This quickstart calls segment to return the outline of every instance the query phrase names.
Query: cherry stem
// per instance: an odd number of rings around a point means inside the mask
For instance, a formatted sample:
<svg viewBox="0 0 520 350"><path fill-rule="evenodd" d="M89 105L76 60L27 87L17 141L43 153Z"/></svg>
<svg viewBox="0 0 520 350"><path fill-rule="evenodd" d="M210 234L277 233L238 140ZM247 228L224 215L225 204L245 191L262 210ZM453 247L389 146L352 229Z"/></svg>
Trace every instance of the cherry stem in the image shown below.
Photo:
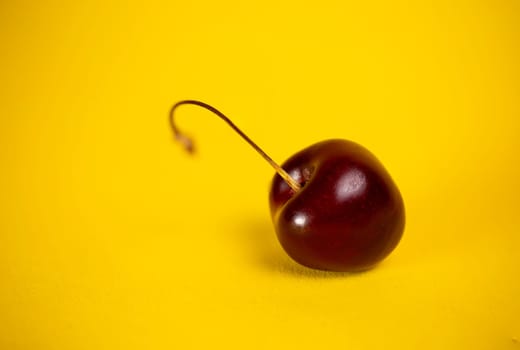
<svg viewBox="0 0 520 350"><path fill-rule="evenodd" d="M171 128L177 141L180 142L189 153L194 153L193 141L178 129L174 121L174 114L177 108L182 105L195 105L207 109L222 119L237 133L259 153L276 171L285 181L293 191L298 192L301 188L300 184L293 178L281 167L275 162L257 145L233 123L230 119L217 109L203 102L195 100L182 100L173 105L170 111L169 117Z"/></svg>

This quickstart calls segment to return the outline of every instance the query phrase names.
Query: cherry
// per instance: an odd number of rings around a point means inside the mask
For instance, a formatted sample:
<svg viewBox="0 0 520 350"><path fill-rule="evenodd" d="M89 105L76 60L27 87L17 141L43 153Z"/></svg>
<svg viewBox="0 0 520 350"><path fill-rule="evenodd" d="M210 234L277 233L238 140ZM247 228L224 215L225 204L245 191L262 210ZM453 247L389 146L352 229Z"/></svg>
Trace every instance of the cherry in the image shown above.
<svg viewBox="0 0 520 350"><path fill-rule="evenodd" d="M189 104L205 108L220 117L272 165L277 173L273 178L269 195L271 215L279 241L290 257L301 264L311 268L335 271L360 271L370 269L390 254L400 241L405 226L405 213L403 200L399 191L389 174L373 154L363 147L351 141L336 139L323 141L310 146L292 156L281 167L276 163L221 112L206 103L194 100L185 100L175 103L170 111L170 123L176 139L183 144L188 151L193 152L193 142L179 131L174 122L174 113L179 106Z"/></svg>

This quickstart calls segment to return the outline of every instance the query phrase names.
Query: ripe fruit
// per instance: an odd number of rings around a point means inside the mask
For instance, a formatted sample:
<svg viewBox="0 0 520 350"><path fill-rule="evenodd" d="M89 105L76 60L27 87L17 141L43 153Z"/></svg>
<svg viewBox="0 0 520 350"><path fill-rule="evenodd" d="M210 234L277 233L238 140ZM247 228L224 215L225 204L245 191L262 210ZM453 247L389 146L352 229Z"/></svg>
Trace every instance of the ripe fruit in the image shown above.
<svg viewBox="0 0 520 350"><path fill-rule="evenodd" d="M370 268L386 257L398 244L404 228L404 207L401 195L387 172L379 161L367 150L361 146L347 140L328 140L313 145L299 152L286 161L282 166L303 187L296 194L278 175L273 178L270 194L270 202L271 212L279 240L286 251L293 259L306 266L319 269L338 271L358 271Z"/></svg>
<svg viewBox="0 0 520 350"><path fill-rule="evenodd" d="M405 219L404 204L400 193L390 176L381 163L368 150L353 142L339 139L319 142L299 152L290 158L280 167L224 115L213 107L202 102L193 100L184 100L175 104L170 111L170 124L177 140L184 144L186 150L193 151L192 142L176 128L173 117L176 109L183 104L197 105L213 112L227 123L268 161L277 172L273 179L269 196L271 215L279 241L284 249L293 259L301 264L312 268L335 271L359 271L371 268L391 253L399 242L404 229Z"/></svg>

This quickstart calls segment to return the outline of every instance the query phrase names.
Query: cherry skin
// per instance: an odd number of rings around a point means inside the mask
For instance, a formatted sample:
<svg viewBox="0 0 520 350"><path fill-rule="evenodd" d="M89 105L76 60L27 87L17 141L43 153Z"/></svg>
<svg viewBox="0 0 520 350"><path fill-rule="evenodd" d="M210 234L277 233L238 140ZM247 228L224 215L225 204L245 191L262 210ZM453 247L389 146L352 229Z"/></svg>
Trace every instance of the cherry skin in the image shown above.
<svg viewBox="0 0 520 350"><path fill-rule="evenodd" d="M187 151L194 152L193 141L178 129L174 119L175 110L184 105L194 105L210 111L225 122L265 159L275 170L277 174L273 179L269 198L272 218L278 238L283 248L293 259L301 264L312 268L335 271L362 271L373 267L391 253L400 241L404 229L405 215L403 200L399 191L388 173L380 162L368 150L353 142L345 140L328 140L313 145L295 154L281 166L274 161L224 114L212 106L198 100L181 100L173 105L169 114L170 125L175 139L182 144Z"/></svg>
<svg viewBox="0 0 520 350"><path fill-rule="evenodd" d="M269 197L272 218L279 241L289 256L302 265L317 269L336 271L362 271L373 267L391 253L400 241L404 229L405 213L402 196L388 173L380 162L368 150L353 142L345 140L327 140L313 145L299 152L286 161L282 166L301 186L301 190L297 192L291 189L283 179L277 175L273 179Z"/></svg>

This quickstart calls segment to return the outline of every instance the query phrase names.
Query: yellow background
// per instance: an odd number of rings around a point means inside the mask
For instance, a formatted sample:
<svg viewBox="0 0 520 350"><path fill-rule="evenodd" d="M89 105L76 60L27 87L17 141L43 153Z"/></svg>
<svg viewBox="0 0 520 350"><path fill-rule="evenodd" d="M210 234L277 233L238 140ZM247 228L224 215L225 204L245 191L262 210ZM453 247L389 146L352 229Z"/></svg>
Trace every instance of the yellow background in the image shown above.
<svg viewBox="0 0 520 350"><path fill-rule="evenodd" d="M457 1L164 1L141 2L1 1L0 10L0 349L187 349L192 348L405 349L520 349L520 233L518 202L520 194L520 6L516 0ZM273 170L215 116L190 105L179 110L179 126L195 137L200 152L192 159L173 143L166 116L173 101L186 98L201 99L224 111L278 162L316 141L336 137L354 140L369 148L386 165L404 195L408 222L402 243L385 262L370 272L352 275L317 272L295 265L278 246L266 202Z"/></svg>

